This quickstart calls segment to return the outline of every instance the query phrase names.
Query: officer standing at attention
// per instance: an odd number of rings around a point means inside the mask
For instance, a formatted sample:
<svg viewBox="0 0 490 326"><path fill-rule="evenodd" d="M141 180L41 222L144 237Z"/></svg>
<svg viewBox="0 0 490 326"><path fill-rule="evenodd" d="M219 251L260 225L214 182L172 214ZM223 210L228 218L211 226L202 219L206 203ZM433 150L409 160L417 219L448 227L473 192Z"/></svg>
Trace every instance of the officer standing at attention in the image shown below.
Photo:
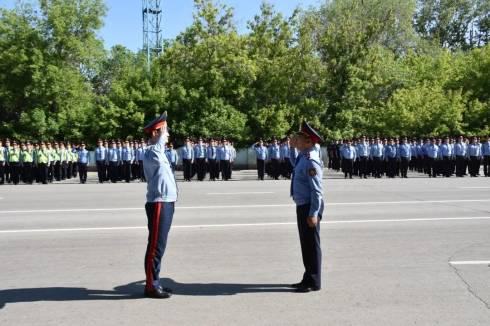
<svg viewBox="0 0 490 326"><path fill-rule="evenodd" d="M293 143L300 153L296 160L291 183L291 195L296 205L297 221L301 246L303 262L305 269L301 282L290 285L298 292L304 293L312 291L319 291L321 288L321 268L322 256L320 242L320 223L324 208L322 176L323 176L323 171L318 152L315 148L315 144L322 141L321 137L304 121L301 130L296 136Z"/></svg>
<svg viewBox="0 0 490 326"><path fill-rule="evenodd" d="M435 138L431 138L430 143L426 147L427 162L428 162L427 166L429 177L437 177L436 164L439 157L440 150L438 145L436 145L436 142Z"/></svg>
<svg viewBox="0 0 490 326"><path fill-rule="evenodd" d="M381 178L382 172L382 163L383 159L384 147L379 137L378 136L373 144L372 143L371 150L371 156L373 164L373 174L375 178Z"/></svg>
<svg viewBox="0 0 490 326"><path fill-rule="evenodd" d="M124 143L124 147L122 147L121 152L121 158L123 166L123 178L126 183L130 183L131 177L131 165L134 159L133 154L132 148L130 146L129 141L126 140Z"/></svg>
<svg viewBox="0 0 490 326"><path fill-rule="evenodd" d="M85 149L85 145L82 141L80 148L78 152L78 165L80 182L81 184L85 184L87 179L87 166L89 163L89 152Z"/></svg>
<svg viewBox="0 0 490 326"><path fill-rule="evenodd" d="M10 149L9 154L9 163L11 176L11 180L14 185L18 185L20 177L20 150L18 145L15 140L13 143L13 147Z"/></svg>
<svg viewBox="0 0 490 326"><path fill-rule="evenodd" d="M362 178L367 179L368 173L368 162L370 154L370 148L369 144L366 140L366 136L363 136L358 144L356 148L359 160L359 176Z"/></svg>
<svg viewBox="0 0 490 326"><path fill-rule="evenodd" d="M280 170L280 148L276 139L274 139L272 144L269 148L268 156L270 160L271 164L271 177L276 180L280 179L279 178Z"/></svg>
<svg viewBox="0 0 490 326"><path fill-rule="evenodd" d="M194 148L194 156L196 164L198 180L203 181L205 177L206 173L206 156L207 152L206 145L204 145L203 140L202 138L199 138L198 143Z"/></svg>
<svg viewBox="0 0 490 326"><path fill-rule="evenodd" d="M107 155L107 159L109 166L109 176L110 180L112 183L116 183L118 178L117 175L118 171L116 170L118 169L119 157L118 150L114 141L112 141L112 147L108 150Z"/></svg>
<svg viewBox="0 0 490 326"><path fill-rule="evenodd" d="M265 172L265 163L268 158L268 151L267 147L265 147L263 142L261 138L258 143L255 144L254 149L256 156L257 167L258 179L263 181L264 180Z"/></svg>
<svg viewBox="0 0 490 326"><path fill-rule="evenodd" d="M450 144L449 139L449 137L445 137L440 147L440 155L442 159L442 163L441 165L442 171L442 175L446 177L450 177L452 173L451 170L451 166L452 162L451 161L453 154L453 148Z"/></svg>
<svg viewBox="0 0 490 326"><path fill-rule="evenodd" d="M171 297L171 290L163 288L160 283L159 275L161 268L161 264L173 218L177 193L175 177L165 154L165 147L168 140L167 118L167 114L165 113L158 118L148 124L144 129L145 133L151 137L150 141L150 145L145 152L143 165L145 176L147 180L147 201L145 207L148 223L148 228L149 234L145 260L146 285L144 293L146 297L162 299Z"/></svg>
<svg viewBox="0 0 490 326"><path fill-rule="evenodd" d="M408 170L412 156L413 150L412 152L413 145L408 144L408 139L405 137L401 139L401 142L398 148L397 154L399 159L400 159L400 166L401 178L408 178L407 173L408 175Z"/></svg>
<svg viewBox="0 0 490 326"><path fill-rule="evenodd" d="M345 140L345 144L344 145L341 149L342 167L343 170L345 175L345 180L349 174L349 179L352 179L353 171L353 166L354 162L356 159L357 155L355 147L352 144L351 140Z"/></svg>
<svg viewBox="0 0 490 326"><path fill-rule="evenodd" d="M194 159L194 151L193 149L189 138L186 138L185 144L183 148L182 146L181 153L181 155L183 163L184 180L187 181L191 181L192 175L192 166Z"/></svg>
<svg viewBox="0 0 490 326"><path fill-rule="evenodd" d="M47 184L48 178L49 153L44 142L41 142L40 147L40 148L36 153L36 157L37 165L39 180L42 184Z"/></svg>
<svg viewBox="0 0 490 326"><path fill-rule="evenodd" d="M214 139L211 139L210 142L209 146L207 148L207 152L208 168L210 175L210 180L215 182L218 177L218 173L217 152L217 148L216 143Z"/></svg>
<svg viewBox="0 0 490 326"><path fill-rule="evenodd" d="M106 156L106 149L103 145L102 140L98 140L98 145L95 151L96 167L97 167L98 179L100 184L104 183L104 182L106 178L105 174Z"/></svg>
<svg viewBox="0 0 490 326"><path fill-rule="evenodd" d="M471 143L468 146L467 154L469 158L469 173L471 177L477 177L479 173L480 167L481 154L481 150L480 146L477 141L477 137L472 137Z"/></svg>
<svg viewBox="0 0 490 326"><path fill-rule="evenodd" d="M223 145L218 148L218 158L220 162L220 166L222 178L222 180L227 181L230 179L231 175L230 173L231 171L232 151L230 147L227 139L223 139L222 144Z"/></svg>

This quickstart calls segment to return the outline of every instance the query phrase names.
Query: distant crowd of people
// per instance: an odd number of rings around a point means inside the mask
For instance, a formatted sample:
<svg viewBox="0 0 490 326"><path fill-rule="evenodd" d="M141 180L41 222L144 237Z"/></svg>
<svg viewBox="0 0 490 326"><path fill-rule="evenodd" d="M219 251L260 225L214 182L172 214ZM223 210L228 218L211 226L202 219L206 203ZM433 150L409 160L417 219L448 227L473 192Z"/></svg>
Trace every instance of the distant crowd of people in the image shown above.
<svg viewBox="0 0 490 326"><path fill-rule="evenodd" d="M408 139L404 137L400 138L362 137L357 139L332 142L327 145L328 162L325 167L343 173L345 178L359 177L364 178L398 177L408 178L408 171L424 173L430 177L442 176L447 177L479 176L482 164L484 177L490 176L490 138L466 137L456 137ZM39 183L45 184L79 177L81 184L87 182L87 167L90 162L96 165L99 183L112 182L146 181L143 168L143 156L147 147L147 141L143 139L134 141L106 140L98 140L93 162L84 143L74 144L62 142L19 142L7 140L0 142L0 184ZM169 163L174 171L181 159L184 181L190 181L195 178L201 182L208 177L211 181L232 179L233 166L238 154L233 143L224 138L220 139L186 138L183 146L176 150L171 142L167 145L166 154ZM267 175L270 179L290 179L295 162L299 154L292 144L290 137L266 141L260 140L249 147L255 152L257 167L257 178L263 181ZM322 152L319 145L316 146L323 162Z"/></svg>
<svg viewBox="0 0 490 326"><path fill-rule="evenodd" d="M372 138L362 137L358 139L338 141L327 146L328 158L328 168L343 172L345 178L356 176L363 178L373 177L378 178L384 176L391 178L398 176L406 179L408 170L425 174L432 178L439 176L448 177L454 176L463 177L468 174L472 177L480 176L480 171L482 164L484 176L490 176L490 138L481 139L477 137L470 137L461 136L438 138L433 137L408 140L406 137L398 138Z"/></svg>

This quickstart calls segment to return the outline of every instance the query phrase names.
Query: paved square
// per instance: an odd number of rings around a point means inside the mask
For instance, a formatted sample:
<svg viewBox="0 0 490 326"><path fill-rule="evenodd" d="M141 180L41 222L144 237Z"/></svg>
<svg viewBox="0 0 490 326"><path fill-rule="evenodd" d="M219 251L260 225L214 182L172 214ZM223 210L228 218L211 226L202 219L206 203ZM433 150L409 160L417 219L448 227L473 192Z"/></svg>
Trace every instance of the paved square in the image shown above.
<svg viewBox="0 0 490 326"><path fill-rule="evenodd" d="M330 174L325 182L327 208L322 227L322 244L324 260L323 289L318 293L296 294L283 286L300 280L302 270L294 207L289 197L289 181L253 181L253 173L244 172L236 174L243 181L179 183L180 196L162 270L163 284L174 289L175 295L167 301L142 298L143 264L147 233L144 209L145 184L55 184L47 186L0 186L0 325L363 325L490 325L490 178L344 180Z"/></svg>

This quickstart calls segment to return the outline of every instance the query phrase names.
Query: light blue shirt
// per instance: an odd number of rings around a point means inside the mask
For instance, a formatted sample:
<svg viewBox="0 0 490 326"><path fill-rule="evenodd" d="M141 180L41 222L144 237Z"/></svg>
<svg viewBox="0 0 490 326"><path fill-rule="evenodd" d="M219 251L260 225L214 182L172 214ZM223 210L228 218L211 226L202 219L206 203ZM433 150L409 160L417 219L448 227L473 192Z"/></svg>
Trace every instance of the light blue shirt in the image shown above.
<svg viewBox="0 0 490 326"><path fill-rule="evenodd" d="M199 158L206 158L206 154L207 154L206 150L206 146L204 145L196 145L194 148L194 156L196 159Z"/></svg>
<svg viewBox="0 0 490 326"><path fill-rule="evenodd" d="M136 152L135 157L136 155L136 160L141 161L143 161L144 157L145 148L141 147L138 147L136 150Z"/></svg>
<svg viewBox="0 0 490 326"><path fill-rule="evenodd" d="M392 145L390 144L384 147L384 156L386 159L391 158L396 158L397 156L397 150L396 145Z"/></svg>
<svg viewBox="0 0 490 326"><path fill-rule="evenodd" d="M466 156L467 146L465 143L459 143L459 142L455 144L454 149L454 154L457 156Z"/></svg>
<svg viewBox="0 0 490 326"><path fill-rule="evenodd" d="M85 149L78 151L78 163L87 164L89 163L89 152Z"/></svg>
<svg viewBox="0 0 490 326"><path fill-rule="evenodd" d="M489 141L482 143L482 155L485 156L490 156L490 141Z"/></svg>
<svg viewBox="0 0 490 326"><path fill-rule="evenodd" d="M280 156L283 161L286 158L290 159L290 146L288 145L282 145L280 148Z"/></svg>
<svg viewBox="0 0 490 326"><path fill-rule="evenodd" d="M369 144L366 142L362 142L358 144L356 149L357 151L358 156L363 157L367 157L370 155L370 151Z"/></svg>
<svg viewBox="0 0 490 326"><path fill-rule="evenodd" d="M440 147L441 156L444 157L451 157L453 154L452 147L451 145L447 143L443 143Z"/></svg>
<svg viewBox="0 0 490 326"><path fill-rule="evenodd" d="M343 159L348 159L355 160L357 156L356 149L354 146L344 145L341 149L341 155Z"/></svg>
<svg viewBox="0 0 490 326"><path fill-rule="evenodd" d="M254 147L255 152L258 160L267 160L268 156L268 152L267 147L263 146L256 146L258 147Z"/></svg>
<svg viewBox="0 0 490 326"><path fill-rule="evenodd" d="M143 165L145 177L147 181L147 194L146 196L147 202L174 202L177 200L178 194L175 177L169 162L165 153L165 144L164 137L161 137L156 144L148 146L144 155Z"/></svg>
<svg viewBox="0 0 490 326"><path fill-rule="evenodd" d="M313 148L303 153L299 154L296 160L291 183L291 195L297 206L310 204L309 217L318 217L322 214L324 209L323 190L323 184L322 182L323 172L318 152Z"/></svg>
<svg viewBox="0 0 490 326"><path fill-rule="evenodd" d="M107 160L110 162L117 162L119 161L119 157L118 150L117 148L109 148L108 152L107 153Z"/></svg>
<svg viewBox="0 0 490 326"><path fill-rule="evenodd" d="M131 148L127 147L123 147L121 151L121 157L122 161L133 161L134 157L133 156L133 152Z"/></svg>
<svg viewBox="0 0 490 326"><path fill-rule="evenodd" d="M106 160L106 156L107 152L106 148L102 146L100 146L96 148L95 155L96 161L104 161Z"/></svg>
<svg viewBox="0 0 490 326"><path fill-rule="evenodd" d="M371 156L373 157L382 158L383 156L383 144L379 143L378 143L371 145Z"/></svg>
<svg viewBox="0 0 490 326"><path fill-rule="evenodd" d="M481 155L481 150L480 145L475 143L476 144L469 144L468 147L467 152L468 150L468 156L471 157L471 156L480 157Z"/></svg>
<svg viewBox="0 0 490 326"><path fill-rule="evenodd" d="M277 145L271 145L269 148L269 158L271 159L275 159L279 160L281 158L280 151L280 147Z"/></svg>
<svg viewBox="0 0 490 326"><path fill-rule="evenodd" d="M181 153L182 159L189 160L193 160L194 158L194 151L192 147L190 146L185 146L181 148Z"/></svg>
<svg viewBox="0 0 490 326"><path fill-rule="evenodd" d="M406 144L401 144L399 145L397 153L398 157L402 158L406 158L410 160L412 155L412 151L413 147L411 145L404 143Z"/></svg>
<svg viewBox="0 0 490 326"><path fill-rule="evenodd" d="M166 155L168 160L171 165L176 165L178 160L178 158L177 151L173 149L167 148L165 152Z"/></svg>
<svg viewBox="0 0 490 326"><path fill-rule="evenodd" d="M437 159L439 156L439 148L437 145L433 144L427 144L429 145L425 147L426 155L430 158Z"/></svg>
<svg viewBox="0 0 490 326"><path fill-rule="evenodd" d="M228 146L220 146L219 148L218 146L217 156L218 160L230 161L232 157L232 149Z"/></svg>

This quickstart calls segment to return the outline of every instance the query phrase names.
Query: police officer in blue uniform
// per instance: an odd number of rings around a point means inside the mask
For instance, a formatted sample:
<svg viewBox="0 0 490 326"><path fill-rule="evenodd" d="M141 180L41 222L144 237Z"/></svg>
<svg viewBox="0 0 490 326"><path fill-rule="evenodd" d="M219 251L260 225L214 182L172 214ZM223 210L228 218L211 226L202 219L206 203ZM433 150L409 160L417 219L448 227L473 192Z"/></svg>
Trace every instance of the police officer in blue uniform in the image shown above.
<svg viewBox="0 0 490 326"><path fill-rule="evenodd" d="M194 161L194 151L192 147L191 142L189 138L187 138L185 142L185 146L181 148L181 154L183 166L184 178L185 181L191 181L192 175L192 165Z"/></svg>
<svg viewBox="0 0 490 326"><path fill-rule="evenodd" d="M266 146L265 147L262 138L259 142L255 144L253 148L255 152L256 156L257 168L258 179L263 181L264 180L265 172L265 163L268 158L268 150Z"/></svg>
<svg viewBox="0 0 490 326"><path fill-rule="evenodd" d="M98 176L99 183L103 183L106 179L105 170L107 149L103 146L102 140L98 140L98 145L95 151L95 157Z"/></svg>
<svg viewBox="0 0 490 326"><path fill-rule="evenodd" d="M398 145L397 155L400 161L400 169L401 177L404 178L408 178L408 170L412 157L412 153L414 153L413 149L412 151L413 146L409 144L407 138L405 137L400 140L402 141L401 142L399 146Z"/></svg>
<svg viewBox="0 0 490 326"><path fill-rule="evenodd" d="M344 140L344 145L341 149L342 169L346 179L349 174L349 178L352 179L354 161L355 161L357 157L357 153L356 149L352 144L351 140Z"/></svg>
<svg viewBox="0 0 490 326"><path fill-rule="evenodd" d="M315 148L315 145L323 140L312 127L307 123L303 122L301 130L296 136L293 142L300 153L296 159L295 166L292 177L291 190L291 195L296 205L297 221L301 246L303 262L305 269L301 282L290 285L298 291L303 293L313 291L317 291L321 289L321 268L322 256L320 242L320 223L324 208L322 176L323 176L323 171L318 152Z"/></svg>
<svg viewBox="0 0 490 326"><path fill-rule="evenodd" d="M490 177L490 136L487 136L487 137L486 141L482 143L482 148L481 146L483 159L484 175L486 177Z"/></svg>
<svg viewBox="0 0 490 326"><path fill-rule="evenodd" d="M78 149L78 165L80 184L85 184L87 180L87 167L90 161L89 154L85 147L85 145L82 141L79 151Z"/></svg>
<svg viewBox="0 0 490 326"><path fill-rule="evenodd" d="M162 299L171 297L171 290L161 286L159 276L162 264L162 260L166 247L168 236L172 223L177 195L177 190L175 177L170 165L165 154L166 144L168 140L167 117L166 112L158 118L146 125L144 129L145 133L150 136L150 144L145 152L143 166L145 175L147 182L147 201L145 207L148 223L148 228L149 234L147 248L145 256L145 264L146 284L144 293L146 297Z"/></svg>
<svg viewBox="0 0 490 326"><path fill-rule="evenodd" d="M207 149L205 144L204 143L202 138L199 138L198 143L198 144L194 146L194 156L196 165L197 175L199 181L203 181L205 177L206 173L206 163Z"/></svg>
<svg viewBox="0 0 490 326"><path fill-rule="evenodd" d="M219 166L217 162L217 148L216 143L214 139L211 139L208 147L207 148L207 153L208 169L210 176L210 180L215 182L218 177L219 173Z"/></svg>

